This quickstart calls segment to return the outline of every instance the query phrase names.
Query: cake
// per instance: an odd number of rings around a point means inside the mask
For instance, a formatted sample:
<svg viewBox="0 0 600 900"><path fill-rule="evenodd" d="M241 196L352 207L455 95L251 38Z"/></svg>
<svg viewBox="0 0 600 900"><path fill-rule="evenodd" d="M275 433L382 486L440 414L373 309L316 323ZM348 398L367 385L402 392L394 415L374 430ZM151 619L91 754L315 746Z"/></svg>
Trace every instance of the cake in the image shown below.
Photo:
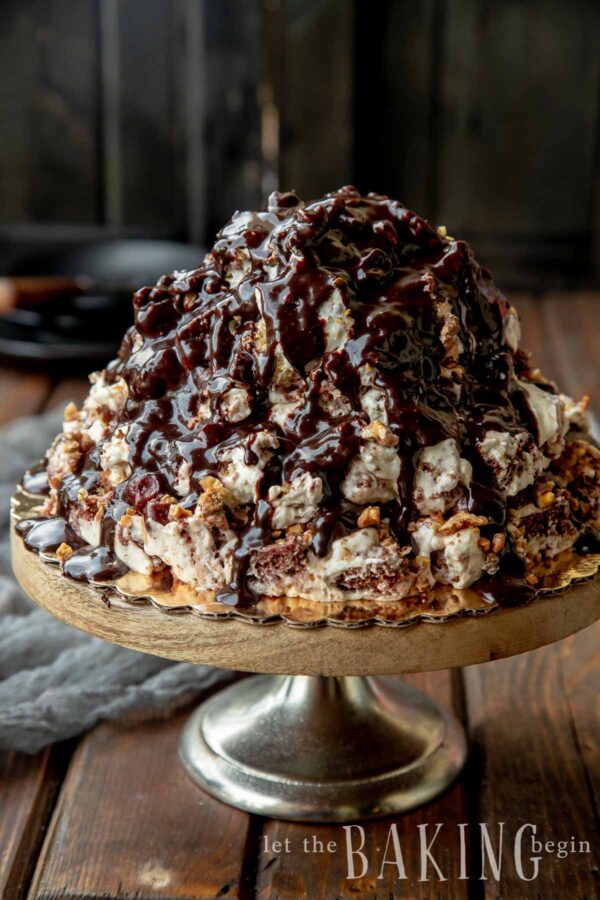
<svg viewBox="0 0 600 900"><path fill-rule="evenodd" d="M91 378L91 389L80 410L68 404L62 430L44 460L49 488L44 514L65 524L56 550L66 576L97 581L133 572L191 586L197 594L231 606L253 605L261 597L303 601L408 602L418 605L439 583L507 603L518 587L534 592L540 583L540 567L573 547L584 553L600 526L600 454L588 437L587 399L576 402L564 395L534 367L520 344L519 316L468 247L390 198L346 187L308 204L293 193L272 193L263 212L236 212L196 270L169 274L134 295L135 324L125 334L118 357Z"/></svg>

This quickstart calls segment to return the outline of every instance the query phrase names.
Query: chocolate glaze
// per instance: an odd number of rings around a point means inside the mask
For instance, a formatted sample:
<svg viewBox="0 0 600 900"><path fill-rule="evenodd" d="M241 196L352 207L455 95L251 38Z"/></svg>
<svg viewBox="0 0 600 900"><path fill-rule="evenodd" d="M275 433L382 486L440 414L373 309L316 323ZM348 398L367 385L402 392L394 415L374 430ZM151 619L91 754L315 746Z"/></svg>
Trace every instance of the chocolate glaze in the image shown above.
<svg viewBox="0 0 600 900"><path fill-rule="evenodd" d="M26 472L22 480L23 487L28 493L36 495L45 496L49 495L49 487L47 473L42 463Z"/></svg>
<svg viewBox="0 0 600 900"><path fill-rule="evenodd" d="M107 545L94 548L87 548L76 553L63 564L63 573L74 580L85 581L105 581L117 579L127 572L127 566L117 559Z"/></svg>
<svg viewBox="0 0 600 900"><path fill-rule="evenodd" d="M17 525L17 531L23 535L26 546L30 549L39 552L55 552L61 544L66 543L75 548L84 547L84 543L67 523L63 517L41 517L39 518L22 520Z"/></svg>
<svg viewBox="0 0 600 900"><path fill-rule="evenodd" d="M271 512L265 500L268 487L306 471L323 479L324 497L311 543L318 556L326 554L332 539L355 527L356 509L341 498L339 486L359 448L360 434L367 421L361 405L360 369L370 365L375 383L389 397L389 422L403 462L398 501L384 506L394 534L402 543L410 542L407 526L417 515L412 498L414 462L420 448L453 436L474 468L474 480L462 507L489 516L497 528L504 525L505 504L473 443L489 426L536 431L532 416L511 374L528 375L527 356L509 351L501 335L508 304L464 241L445 239L433 227L396 201L377 195L360 196L354 188L348 187L305 206L295 194L272 193L266 211L238 216L219 234L214 248L197 270L165 276L153 287L144 287L134 295L135 326L125 335L118 358L107 368L108 381L123 377L130 391L118 423L130 425L127 436L133 475L119 485L105 515L103 539L109 547L115 520L128 504L150 518L161 506L153 502L162 493L175 494L176 462L187 459L193 471L191 494L182 505L194 506L203 474L216 474L224 450L248 438L247 460L252 461L252 437L267 428L279 441L262 479L259 502L248 509L247 524L230 519L238 535L233 581L218 597L224 604L251 603L254 597L245 580L251 551L271 542ZM268 391L278 345L304 385L303 403L281 427L269 419ZM446 362L433 300L444 298L459 321L463 371L454 379L441 376ZM337 289L353 323L344 348L326 352L326 334L318 307ZM97 448L83 457L79 472L65 479L59 491L59 512L66 515L80 488L93 491L102 481ZM108 550L75 553L64 572L77 578L113 576L118 566ZM242 423L230 424L220 414L221 397L232 384L248 387L253 411ZM350 403L350 413L333 418L319 404L319 391L326 378ZM485 591L500 600L514 593L514 579L488 579ZM200 402L210 401L211 417L201 422L197 417ZM261 315L267 325L264 345L255 338ZM231 273L244 267L243 278L232 288ZM139 334L144 344L133 344Z"/></svg>

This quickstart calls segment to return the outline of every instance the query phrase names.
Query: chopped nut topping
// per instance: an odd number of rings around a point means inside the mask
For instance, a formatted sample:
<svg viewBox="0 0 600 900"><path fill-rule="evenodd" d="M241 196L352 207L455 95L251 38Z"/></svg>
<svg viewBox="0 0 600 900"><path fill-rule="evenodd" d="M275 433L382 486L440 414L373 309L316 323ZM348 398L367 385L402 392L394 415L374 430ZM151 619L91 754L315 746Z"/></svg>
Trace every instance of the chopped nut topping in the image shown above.
<svg viewBox="0 0 600 900"><path fill-rule="evenodd" d="M371 506L364 509L358 517L357 523L360 528L365 528L371 526L379 526L381 521L381 515L379 507L375 506Z"/></svg>
<svg viewBox="0 0 600 900"><path fill-rule="evenodd" d="M215 491L210 490L200 495L198 499L197 510L198 515L209 525L223 528L227 527L227 519L224 512L224 502L222 497Z"/></svg>
<svg viewBox="0 0 600 900"><path fill-rule="evenodd" d="M493 535L491 547L494 554L499 554L503 550L506 542L506 537L504 533L499 532Z"/></svg>
<svg viewBox="0 0 600 900"><path fill-rule="evenodd" d="M439 527L438 532L441 535L448 536L466 528L473 528L485 525L489 522L486 517L474 515L467 512L459 512L454 515Z"/></svg>
<svg viewBox="0 0 600 900"><path fill-rule="evenodd" d="M440 237L444 238L447 242L451 242L455 239L450 235L448 234L446 226L441 225L437 227L437 231Z"/></svg>
<svg viewBox="0 0 600 900"><path fill-rule="evenodd" d="M373 439L383 446L392 447L398 446L399 438L393 434L389 428L380 421L373 421L362 430L361 435L362 439Z"/></svg>
<svg viewBox="0 0 600 900"><path fill-rule="evenodd" d="M61 543L56 552L56 555L60 562L64 564L64 563L73 556L74 552L73 548L69 545L66 542Z"/></svg>
<svg viewBox="0 0 600 900"><path fill-rule="evenodd" d="M204 476L200 481L200 485L205 492L213 492L223 496L226 494L226 489L222 482L218 478L211 476Z"/></svg>
<svg viewBox="0 0 600 900"><path fill-rule="evenodd" d="M555 499L555 494L551 491L546 491L538 497L538 504L540 508L546 508L554 503Z"/></svg>
<svg viewBox="0 0 600 900"><path fill-rule="evenodd" d="M171 504L169 511L169 519L173 520L177 520L190 517L192 516L192 512L178 504Z"/></svg>
<svg viewBox="0 0 600 900"><path fill-rule="evenodd" d="M75 403L71 401L67 405L64 411L64 421L69 422L74 420L78 418L79 413Z"/></svg>

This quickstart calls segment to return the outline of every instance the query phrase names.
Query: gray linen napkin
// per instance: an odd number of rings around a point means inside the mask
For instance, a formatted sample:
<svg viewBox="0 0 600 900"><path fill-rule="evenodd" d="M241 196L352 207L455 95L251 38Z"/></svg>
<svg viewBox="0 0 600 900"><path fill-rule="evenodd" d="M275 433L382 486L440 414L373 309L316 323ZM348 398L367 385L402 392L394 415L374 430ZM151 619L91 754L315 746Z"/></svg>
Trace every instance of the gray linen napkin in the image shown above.
<svg viewBox="0 0 600 900"><path fill-rule="evenodd" d="M217 684L232 680L233 673L223 670L170 661L106 643L67 626L36 607L18 586L11 572L9 541L9 502L15 485L25 469L40 459L61 426L61 412L52 413L20 420L0 431L0 748L34 753L47 744L79 734L102 719L113 719L133 711L139 716L161 715Z"/></svg>

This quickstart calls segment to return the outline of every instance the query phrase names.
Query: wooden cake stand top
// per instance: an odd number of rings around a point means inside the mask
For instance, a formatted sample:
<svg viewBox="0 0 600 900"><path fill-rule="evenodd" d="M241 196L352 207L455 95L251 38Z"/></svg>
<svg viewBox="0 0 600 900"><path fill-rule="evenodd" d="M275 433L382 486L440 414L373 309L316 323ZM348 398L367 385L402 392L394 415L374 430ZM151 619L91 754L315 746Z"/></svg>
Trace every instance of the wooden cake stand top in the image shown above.
<svg viewBox="0 0 600 900"><path fill-rule="evenodd" d="M280 623L257 625L233 619L207 619L189 612L164 612L150 605L105 604L100 589L69 580L26 548L22 539L13 529L11 534L13 567L20 585L37 604L67 624L108 641L148 653L183 661L252 672L316 675L339 675L398 674L471 665L518 654L553 642L581 630L600 618L600 576L574 586L562 593L541 597L528 605L496 610L486 615L456 618L440 623L421 622L405 627L370 626L355 628L332 627L296 628Z"/></svg>

